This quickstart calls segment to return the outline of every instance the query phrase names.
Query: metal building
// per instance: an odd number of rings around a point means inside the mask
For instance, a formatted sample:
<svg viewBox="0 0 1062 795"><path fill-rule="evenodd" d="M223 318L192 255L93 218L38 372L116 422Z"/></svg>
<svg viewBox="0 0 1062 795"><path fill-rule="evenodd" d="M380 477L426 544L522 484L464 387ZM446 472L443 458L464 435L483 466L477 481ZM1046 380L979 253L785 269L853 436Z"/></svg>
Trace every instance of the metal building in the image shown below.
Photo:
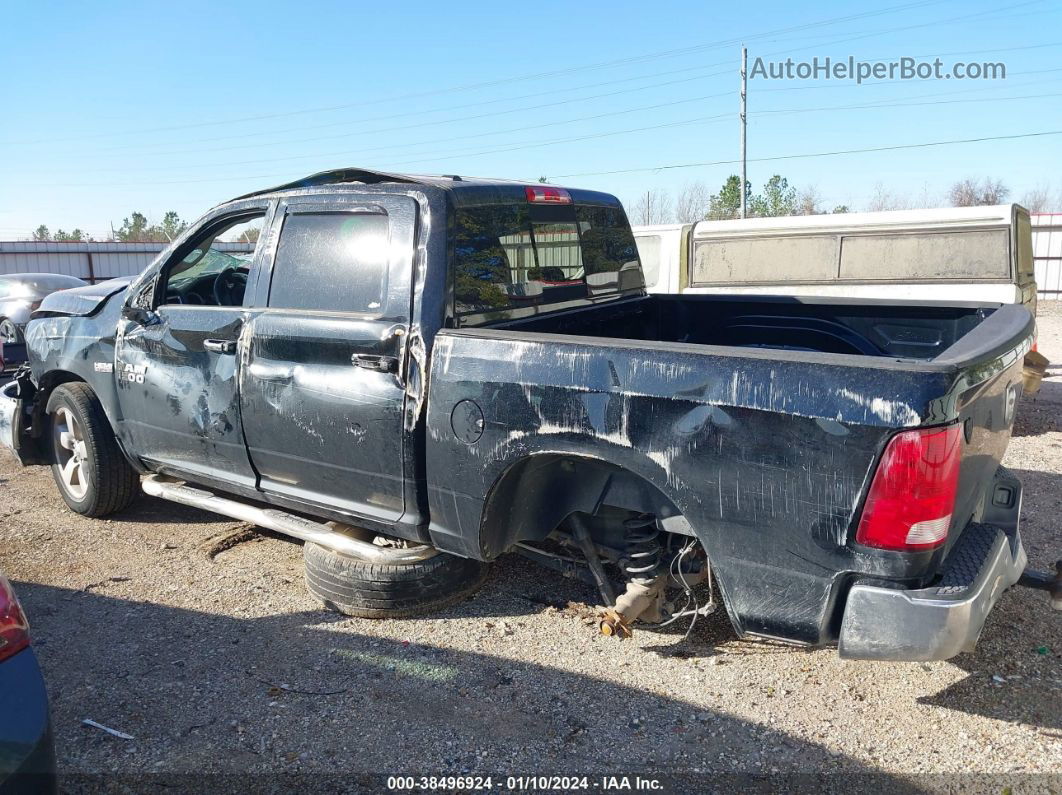
<svg viewBox="0 0 1062 795"><path fill-rule="evenodd" d="M0 242L0 274L17 273L54 273L74 276L93 283L111 278L139 274L168 244L162 243L62 242L19 241L15 242ZM217 243L213 246L220 251L247 253L254 251L254 243Z"/></svg>
<svg viewBox="0 0 1062 795"><path fill-rule="evenodd" d="M1046 214L1031 215L1035 274L1039 300L1062 300L1062 213Z"/></svg>

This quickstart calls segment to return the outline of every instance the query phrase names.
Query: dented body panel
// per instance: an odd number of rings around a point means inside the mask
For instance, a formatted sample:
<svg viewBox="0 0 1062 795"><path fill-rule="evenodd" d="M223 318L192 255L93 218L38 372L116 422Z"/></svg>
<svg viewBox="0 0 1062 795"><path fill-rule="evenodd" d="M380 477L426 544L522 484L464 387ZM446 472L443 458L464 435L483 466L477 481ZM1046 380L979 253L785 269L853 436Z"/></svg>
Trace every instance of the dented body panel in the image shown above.
<svg viewBox="0 0 1062 795"><path fill-rule="evenodd" d="M974 514L1005 447L1013 417L1006 409L1020 380L1020 347L1001 356L987 350L983 361L950 364L813 353L722 347L478 329L440 332L434 349L428 421L431 512L433 541L460 554L489 557L502 550L492 541L496 528L480 526L493 486L519 461L558 455L590 458L629 471L650 484L687 520L709 554L739 631L817 644L835 639L834 604L852 578L870 576L911 581L929 577L944 554L890 555L858 549L852 542L853 527L874 464L889 437L899 428L969 420L972 440L963 469L962 498L954 520L959 531ZM482 436L459 438L455 408L470 403L482 410ZM1029 331L1019 317L1011 332Z"/></svg>
<svg viewBox="0 0 1062 795"><path fill-rule="evenodd" d="M468 557L492 560L522 542L542 540L574 512L605 517L618 511L654 514L669 533L696 537L706 550L736 630L810 645L837 641L847 590L866 579L916 588L930 581L966 525L980 516L1009 436L1033 319L1020 307L703 296L647 296L637 283L637 258L605 276L574 301L570 274L532 274L509 294L480 292L496 304L459 313L455 296L455 215L462 207L499 206L526 201L522 184L379 175L358 171L313 178L212 209L129 285L101 285L46 301L29 327L28 345L37 397L24 416L35 418L24 437L42 436L47 393L62 381L83 380L96 392L132 465L321 518L345 522ZM902 429L962 422L966 444L949 543L930 552L900 554L860 548L852 537L870 479L887 440ZM379 301L361 312L271 305L278 248L288 218L299 212L387 217L386 282ZM239 306L168 304L159 280L213 224L254 212L264 220ZM573 203L623 212L610 195L571 190ZM558 309L528 301L535 281L566 295ZM508 236L513 251L526 246L517 234Z"/></svg>

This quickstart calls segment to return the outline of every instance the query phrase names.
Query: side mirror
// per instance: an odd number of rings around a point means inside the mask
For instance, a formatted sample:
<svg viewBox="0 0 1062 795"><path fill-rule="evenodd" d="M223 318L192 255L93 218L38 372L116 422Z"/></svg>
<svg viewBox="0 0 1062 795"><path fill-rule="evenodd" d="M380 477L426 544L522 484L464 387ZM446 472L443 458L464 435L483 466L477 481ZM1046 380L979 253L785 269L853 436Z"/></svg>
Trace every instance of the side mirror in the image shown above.
<svg viewBox="0 0 1062 795"><path fill-rule="evenodd" d="M150 326L159 322L160 318L154 311L130 305L125 305L122 309L122 317L143 326Z"/></svg>

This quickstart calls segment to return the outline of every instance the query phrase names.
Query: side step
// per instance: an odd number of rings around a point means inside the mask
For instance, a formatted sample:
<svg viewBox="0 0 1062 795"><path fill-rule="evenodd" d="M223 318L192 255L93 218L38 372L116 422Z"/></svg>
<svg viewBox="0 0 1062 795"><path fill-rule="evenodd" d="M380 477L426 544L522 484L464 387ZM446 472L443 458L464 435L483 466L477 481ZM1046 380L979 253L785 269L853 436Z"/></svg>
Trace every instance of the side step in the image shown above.
<svg viewBox="0 0 1062 795"><path fill-rule="evenodd" d="M352 532L372 536L366 531L336 523L320 523L274 508L264 508L217 495L204 489L187 485L182 481L165 479L152 474L142 480L143 491L148 495L227 516L325 547L333 551L375 563L396 564L420 562L438 553L432 546L420 545L407 548L379 546L370 541L353 537Z"/></svg>

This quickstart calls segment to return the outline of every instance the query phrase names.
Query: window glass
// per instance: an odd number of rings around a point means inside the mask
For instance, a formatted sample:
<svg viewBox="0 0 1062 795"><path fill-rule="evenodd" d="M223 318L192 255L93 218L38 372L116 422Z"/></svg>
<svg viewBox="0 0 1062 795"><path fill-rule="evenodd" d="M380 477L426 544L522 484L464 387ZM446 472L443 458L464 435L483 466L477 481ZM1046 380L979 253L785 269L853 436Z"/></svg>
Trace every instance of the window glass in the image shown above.
<svg viewBox="0 0 1062 795"><path fill-rule="evenodd" d="M389 242L388 217L382 214L320 213L291 214L284 222L276 255L269 297L269 307L367 313L380 313L386 289Z"/></svg>
<svg viewBox="0 0 1062 795"><path fill-rule="evenodd" d="M455 293L457 314L463 314L556 304L642 286L637 252L627 219L620 208L585 206L537 206L516 204L463 207L455 212Z"/></svg>
<svg viewBox="0 0 1062 795"><path fill-rule="evenodd" d="M657 235L645 235L636 239L639 256L641 262L644 279L647 287L655 286L660 272L661 248L661 237Z"/></svg>
<svg viewBox="0 0 1062 795"><path fill-rule="evenodd" d="M695 285L717 283L771 283L832 281L837 278L838 239L835 234L820 235L782 236L758 238L708 239L695 241L690 281Z"/></svg>
<svg viewBox="0 0 1062 795"><path fill-rule="evenodd" d="M644 284L636 244L625 214L621 208L589 205L577 205L575 209L580 228L587 287L592 296L643 288Z"/></svg>
<svg viewBox="0 0 1062 795"><path fill-rule="evenodd" d="M983 231L971 230L958 232L936 233L843 236L841 249L840 279L906 280L1006 279L1011 277L1008 229Z"/></svg>
<svg viewBox="0 0 1062 795"><path fill-rule="evenodd" d="M244 215L218 226L213 226L194 242L192 249L179 261L170 266L166 275L162 304L176 304L238 306L243 304L247 280L265 212L250 216Z"/></svg>

